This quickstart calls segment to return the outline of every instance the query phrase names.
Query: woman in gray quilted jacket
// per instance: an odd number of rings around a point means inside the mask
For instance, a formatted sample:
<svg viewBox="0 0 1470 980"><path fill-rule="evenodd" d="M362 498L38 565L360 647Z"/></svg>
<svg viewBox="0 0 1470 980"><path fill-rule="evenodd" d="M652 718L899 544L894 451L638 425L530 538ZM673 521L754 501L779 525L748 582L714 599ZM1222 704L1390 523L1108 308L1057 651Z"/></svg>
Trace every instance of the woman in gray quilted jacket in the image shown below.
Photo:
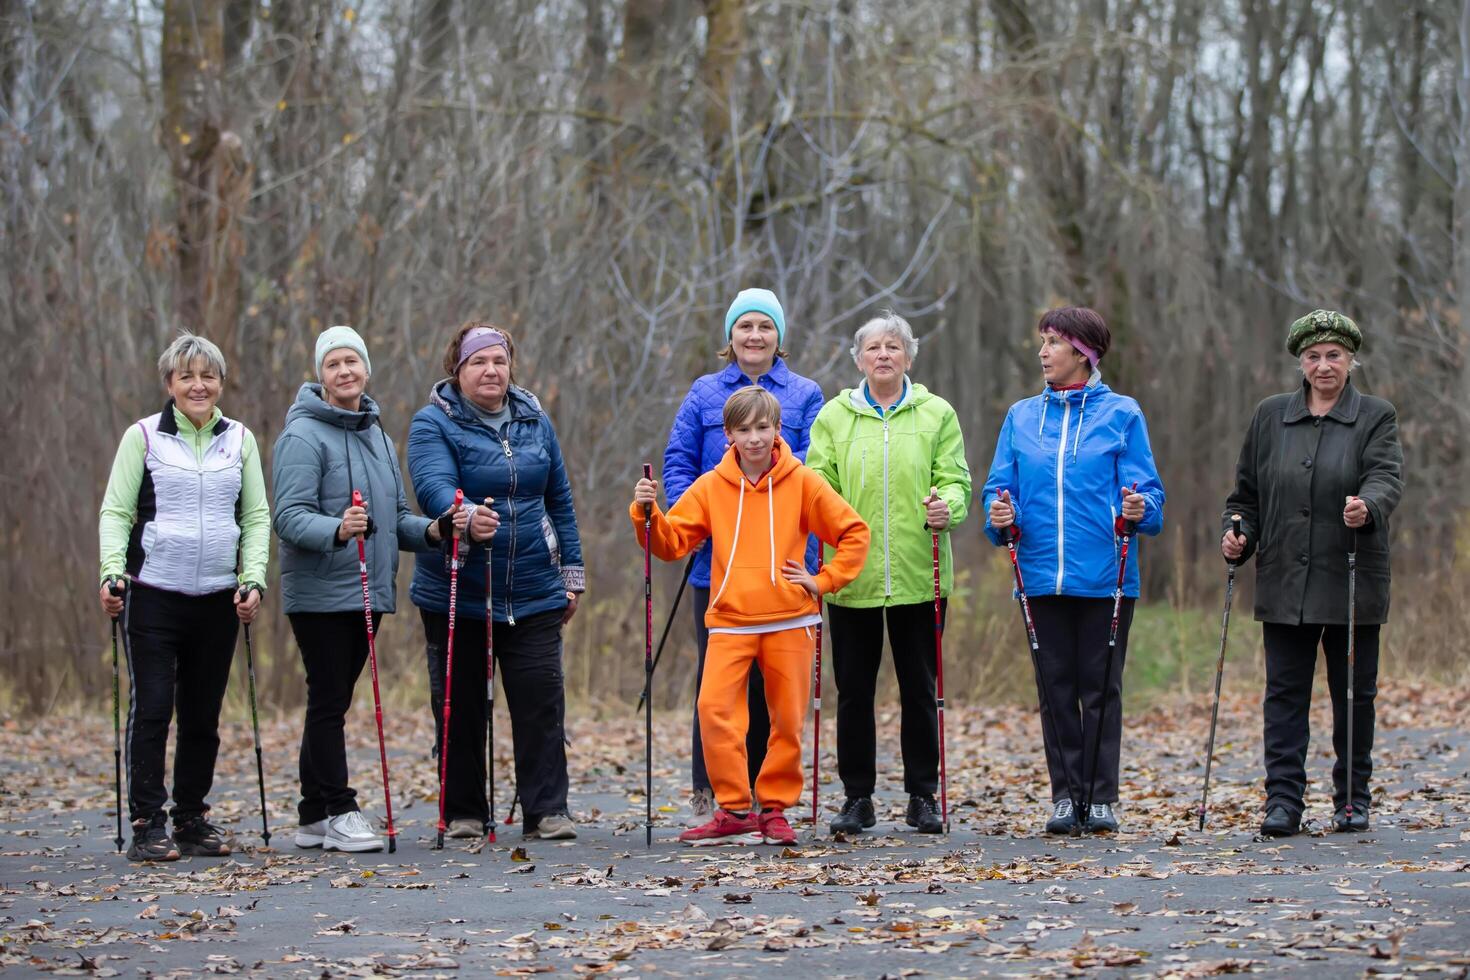
<svg viewBox="0 0 1470 980"><path fill-rule="evenodd" d="M378 405L364 392L372 369L363 340L352 328L338 325L322 333L315 347L315 366L320 382L302 384L273 452L274 526L281 541L282 599L303 659L307 686L307 706L299 759L301 794L296 846L356 852L382 850L383 842L359 811L355 790L349 785L345 747L345 716L369 652L355 537L364 536L375 632L382 616L395 610L395 583L399 550L430 550L438 545L452 525L465 526L467 511L433 520L410 513L395 449L379 422ZM353 490L361 492L364 506L353 506Z"/></svg>

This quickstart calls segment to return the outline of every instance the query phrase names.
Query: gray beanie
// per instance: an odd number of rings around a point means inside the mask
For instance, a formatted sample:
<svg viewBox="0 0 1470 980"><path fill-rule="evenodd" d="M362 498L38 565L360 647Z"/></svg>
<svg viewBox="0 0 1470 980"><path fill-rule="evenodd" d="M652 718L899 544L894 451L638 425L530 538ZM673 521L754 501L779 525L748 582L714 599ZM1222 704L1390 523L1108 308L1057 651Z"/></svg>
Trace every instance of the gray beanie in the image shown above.
<svg viewBox="0 0 1470 980"><path fill-rule="evenodd" d="M355 351L362 360L369 377L372 372L371 362L364 342L360 335L350 326L338 325L329 328L318 337L315 347L315 365L317 377L321 378L323 363L328 353L335 349L346 348Z"/></svg>

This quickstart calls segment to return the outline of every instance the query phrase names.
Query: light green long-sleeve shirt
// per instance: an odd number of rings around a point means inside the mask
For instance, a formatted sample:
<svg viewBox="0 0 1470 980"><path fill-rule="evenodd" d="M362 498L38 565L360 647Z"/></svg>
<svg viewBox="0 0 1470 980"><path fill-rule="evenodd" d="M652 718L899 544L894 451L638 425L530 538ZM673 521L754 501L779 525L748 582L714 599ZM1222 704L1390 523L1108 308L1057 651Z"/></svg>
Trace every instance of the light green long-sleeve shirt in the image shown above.
<svg viewBox="0 0 1470 980"><path fill-rule="evenodd" d="M131 425L124 433L114 460L99 515L100 581L125 575L128 542L137 517L138 498L145 472L146 440L138 425ZM258 449L253 433L247 428L243 430L240 511L240 583L264 587L269 554L270 514ZM213 426L222 414L218 408L202 428L196 426L176 407L172 407L179 435L193 447L197 460L201 461L213 438Z"/></svg>

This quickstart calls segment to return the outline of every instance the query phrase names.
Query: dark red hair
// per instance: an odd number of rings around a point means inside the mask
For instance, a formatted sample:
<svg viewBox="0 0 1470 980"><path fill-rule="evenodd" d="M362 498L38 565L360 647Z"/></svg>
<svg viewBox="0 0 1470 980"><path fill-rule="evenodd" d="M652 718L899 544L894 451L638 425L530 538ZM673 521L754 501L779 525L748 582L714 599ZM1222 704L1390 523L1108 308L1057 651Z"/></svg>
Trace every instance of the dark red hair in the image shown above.
<svg viewBox="0 0 1470 980"><path fill-rule="evenodd" d="M1110 332L1102 316L1091 308L1075 306L1052 309L1043 314L1038 324L1038 332L1043 333L1050 330L1066 338L1073 339L1095 351L1100 359L1107 353L1111 342Z"/></svg>

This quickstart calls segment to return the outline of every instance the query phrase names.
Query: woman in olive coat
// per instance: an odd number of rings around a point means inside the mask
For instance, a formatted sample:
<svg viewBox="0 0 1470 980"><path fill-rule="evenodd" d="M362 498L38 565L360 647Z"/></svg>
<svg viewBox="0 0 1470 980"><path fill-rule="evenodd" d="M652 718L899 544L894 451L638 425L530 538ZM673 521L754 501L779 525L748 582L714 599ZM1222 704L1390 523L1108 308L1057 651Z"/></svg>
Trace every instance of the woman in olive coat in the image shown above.
<svg viewBox="0 0 1470 980"><path fill-rule="evenodd" d="M1380 626L1387 620L1390 584L1390 518L1400 498L1402 461L1394 406L1386 400L1360 393L1349 377L1363 338L1357 324L1340 312L1317 310L1292 323L1285 346L1299 362L1303 381L1295 391L1270 396L1258 405L1239 457L1236 484L1223 513L1222 553L1228 561L1257 558L1255 618L1263 623L1266 670L1264 737L1267 795L1262 834L1285 837L1299 832L1304 808L1310 701L1318 647L1325 652L1333 716L1335 830L1358 831L1368 828ZM1346 806L1348 554L1357 551L1351 810ZM1242 537L1229 530L1233 515L1242 517Z"/></svg>

